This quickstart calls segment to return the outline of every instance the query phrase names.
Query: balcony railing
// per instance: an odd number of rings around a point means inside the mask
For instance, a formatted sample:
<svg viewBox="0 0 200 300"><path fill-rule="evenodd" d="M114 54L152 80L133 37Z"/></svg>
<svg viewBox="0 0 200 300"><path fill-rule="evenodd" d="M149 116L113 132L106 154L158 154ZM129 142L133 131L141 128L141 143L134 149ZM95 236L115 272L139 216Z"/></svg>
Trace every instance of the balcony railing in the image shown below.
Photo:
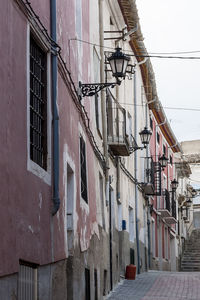
<svg viewBox="0 0 200 300"><path fill-rule="evenodd" d="M176 203L173 199L172 201L172 218L173 216L176 220Z"/></svg>
<svg viewBox="0 0 200 300"><path fill-rule="evenodd" d="M108 134L108 144L110 149L114 155L119 156L128 156L132 153L134 140L131 134L132 125L131 124L131 116L127 117L127 113L125 109L109 94L107 98L107 112ZM130 122L130 124L126 123Z"/></svg>
<svg viewBox="0 0 200 300"><path fill-rule="evenodd" d="M177 222L176 219L176 202L172 199L170 199L170 192L166 189L165 189L162 196L160 197L160 201L157 209L160 213L162 218L164 219L167 224L174 224Z"/></svg>
<svg viewBox="0 0 200 300"><path fill-rule="evenodd" d="M144 185L144 191L146 195L161 196L161 166L159 162L154 162L151 158L150 166L151 167L146 170L146 182Z"/></svg>

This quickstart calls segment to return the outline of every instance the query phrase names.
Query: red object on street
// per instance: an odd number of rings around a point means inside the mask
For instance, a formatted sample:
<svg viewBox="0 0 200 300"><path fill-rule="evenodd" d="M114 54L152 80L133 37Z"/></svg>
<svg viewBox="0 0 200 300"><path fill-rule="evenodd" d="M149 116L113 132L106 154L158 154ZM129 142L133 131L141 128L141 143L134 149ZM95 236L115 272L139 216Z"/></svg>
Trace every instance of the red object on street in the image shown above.
<svg viewBox="0 0 200 300"><path fill-rule="evenodd" d="M126 271L125 278L129 280L135 280L136 272L136 266L132 264L131 264L127 266L126 267Z"/></svg>

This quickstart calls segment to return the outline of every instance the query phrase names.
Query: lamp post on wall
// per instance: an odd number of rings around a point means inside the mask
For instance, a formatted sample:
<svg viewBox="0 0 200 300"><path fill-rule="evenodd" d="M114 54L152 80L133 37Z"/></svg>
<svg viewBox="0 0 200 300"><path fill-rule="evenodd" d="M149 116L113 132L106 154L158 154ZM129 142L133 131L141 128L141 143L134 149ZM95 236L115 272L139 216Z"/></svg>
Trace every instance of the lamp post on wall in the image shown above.
<svg viewBox="0 0 200 300"><path fill-rule="evenodd" d="M137 145L136 141L135 144L133 147L133 151L140 150L138 149L142 150L146 148L150 141L152 134L152 132L151 131L146 128L148 127L144 127L144 129L140 132L139 133L141 141L141 142L143 145L143 147L141 147L137 146Z"/></svg>
<svg viewBox="0 0 200 300"><path fill-rule="evenodd" d="M108 57L106 59L107 61L110 65L113 77L116 78L116 82L107 83L93 83L83 84L79 81L79 95L80 101L82 97L89 96L87 97L93 96L103 89L107 87L111 87L112 88L117 85L120 85L122 80L124 79L127 73L133 73L133 66L131 65L127 65L130 60L130 56L124 54L121 50L121 48L117 47L113 53ZM128 69L130 70L132 71L128 71Z"/></svg>
<svg viewBox="0 0 200 300"><path fill-rule="evenodd" d="M107 59L110 65L112 72L113 77L115 77L118 85L119 84L122 82L118 79L121 78L125 78L126 74L127 67L128 65L129 60L130 62L130 57L121 52L121 48L118 47L114 53L108 58Z"/></svg>
<svg viewBox="0 0 200 300"><path fill-rule="evenodd" d="M145 149L148 144L149 144L152 133L151 131L146 128L148 127L144 127L144 129L139 133L141 140L141 141L144 146Z"/></svg>
<svg viewBox="0 0 200 300"><path fill-rule="evenodd" d="M158 159L160 163L162 169L164 170L167 165L168 161L168 157L167 159L164 154L160 157L158 158L160 159Z"/></svg>
<svg viewBox="0 0 200 300"><path fill-rule="evenodd" d="M173 192L174 191L175 192L178 186L178 181L175 179L174 178L171 182L171 187Z"/></svg>

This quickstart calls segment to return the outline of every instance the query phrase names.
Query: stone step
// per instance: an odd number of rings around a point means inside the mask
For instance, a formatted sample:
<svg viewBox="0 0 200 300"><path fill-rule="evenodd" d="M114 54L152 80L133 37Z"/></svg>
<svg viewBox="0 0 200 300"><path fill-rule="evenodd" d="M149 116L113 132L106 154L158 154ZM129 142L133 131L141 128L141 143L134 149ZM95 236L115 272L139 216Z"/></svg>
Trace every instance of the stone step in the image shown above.
<svg viewBox="0 0 200 300"><path fill-rule="evenodd" d="M190 251L186 250L185 249L184 254L189 255L193 255L191 256L197 255L195 256L200 256L199 250L198 252L196 251Z"/></svg>
<svg viewBox="0 0 200 300"><path fill-rule="evenodd" d="M200 272L200 229L196 229L194 230L193 230L189 239L185 243L185 251L184 251L181 263L181 271L186 272Z"/></svg>
<svg viewBox="0 0 200 300"><path fill-rule="evenodd" d="M193 266L200 267L200 263L194 262L187 262L183 261L182 260L181 265L191 267L189 266Z"/></svg>
<svg viewBox="0 0 200 300"><path fill-rule="evenodd" d="M186 256L197 257L199 258L200 257L199 253L187 252L189 251L183 253L185 254L182 255Z"/></svg>
<svg viewBox="0 0 200 300"><path fill-rule="evenodd" d="M193 266L189 267L181 267L181 271L186 272L199 272L200 270L200 266L198 269L198 267L194 267Z"/></svg>
<svg viewBox="0 0 200 300"><path fill-rule="evenodd" d="M191 264L189 263L194 264L200 265L200 260L190 259L182 259L181 263L187 264Z"/></svg>
<svg viewBox="0 0 200 300"><path fill-rule="evenodd" d="M200 248L198 249L193 249L191 250L186 248L184 252L189 253L199 254L200 256Z"/></svg>
<svg viewBox="0 0 200 300"><path fill-rule="evenodd" d="M194 250L199 250L200 249L200 245L195 246L197 245L193 246L186 246L185 249Z"/></svg>

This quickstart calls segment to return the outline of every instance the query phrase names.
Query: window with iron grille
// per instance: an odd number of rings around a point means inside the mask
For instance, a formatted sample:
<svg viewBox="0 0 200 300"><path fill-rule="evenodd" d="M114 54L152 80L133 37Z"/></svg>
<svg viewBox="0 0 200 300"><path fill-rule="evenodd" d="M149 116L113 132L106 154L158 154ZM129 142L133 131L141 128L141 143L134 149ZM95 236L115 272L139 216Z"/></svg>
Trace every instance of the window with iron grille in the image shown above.
<svg viewBox="0 0 200 300"><path fill-rule="evenodd" d="M18 299L21 300L37 300L37 266L33 264L26 262L22 262L20 261L19 271L18 278Z"/></svg>
<svg viewBox="0 0 200 300"><path fill-rule="evenodd" d="M81 197L86 201L84 202L88 203L88 199L87 184L87 176L86 153L86 149L85 142L82 136L80 136L80 156L81 178Z"/></svg>
<svg viewBox="0 0 200 300"><path fill-rule="evenodd" d="M47 168L47 95L46 91L47 83L47 73L46 54L37 43L31 35L30 42L30 159L41 167L46 170Z"/></svg>

